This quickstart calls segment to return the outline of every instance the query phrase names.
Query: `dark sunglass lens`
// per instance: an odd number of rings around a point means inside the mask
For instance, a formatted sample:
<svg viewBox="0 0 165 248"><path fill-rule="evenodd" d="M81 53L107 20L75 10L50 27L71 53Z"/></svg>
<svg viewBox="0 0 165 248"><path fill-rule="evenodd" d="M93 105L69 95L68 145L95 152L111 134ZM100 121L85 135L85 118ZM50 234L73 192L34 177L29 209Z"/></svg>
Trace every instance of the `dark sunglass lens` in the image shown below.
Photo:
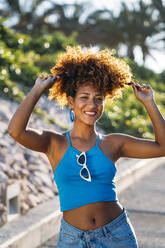
<svg viewBox="0 0 165 248"><path fill-rule="evenodd" d="M78 162L81 164L84 164L85 162L85 155L84 154L80 155L80 157L78 158Z"/></svg>
<svg viewBox="0 0 165 248"><path fill-rule="evenodd" d="M89 174L86 168L83 168L81 171L81 175L85 178L89 178Z"/></svg>

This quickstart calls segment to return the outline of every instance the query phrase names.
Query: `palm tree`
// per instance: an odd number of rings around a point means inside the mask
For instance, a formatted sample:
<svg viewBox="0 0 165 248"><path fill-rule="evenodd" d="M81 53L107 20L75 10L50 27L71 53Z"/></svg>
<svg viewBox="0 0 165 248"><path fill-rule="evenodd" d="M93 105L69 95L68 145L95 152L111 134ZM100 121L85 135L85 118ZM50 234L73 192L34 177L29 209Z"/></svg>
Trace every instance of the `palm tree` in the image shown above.
<svg viewBox="0 0 165 248"><path fill-rule="evenodd" d="M8 22L10 21L10 25L9 26L13 29L22 33L27 33L39 31L36 33L40 33L39 32L43 27L48 25L46 22L46 18L53 13L54 13L54 8L45 8L44 10L43 4L49 1L44 0L40 0L24 1L24 6L21 1L17 0L0 0L0 2L3 6L3 9L0 10L0 15L7 18ZM43 14L41 15L38 14L38 9L43 10Z"/></svg>
<svg viewBox="0 0 165 248"><path fill-rule="evenodd" d="M118 16L114 16L113 12L109 10L97 10L87 15L87 16L84 22L80 22L82 16L87 9L90 9L90 5L87 1L82 4L57 4L52 0L34 0L26 1L26 6L22 6L19 0L0 0L0 3L4 3L4 8L0 12L2 16L10 18L17 17L18 20L16 24L15 23L11 24L12 28L23 33L29 33L33 35L40 35L43 33L50 33L58 30L63 31L66 35L70 35L73 31L77 31L78 33L77 39L79 43L87 46L91 45L107 46L111 48L118 48L122 44L126 45L127 49L127 54L129 58L134 59L135 55L134 56L135 47L140 45L142 52L144 61L149 54L150 56L150 50L156 47L153 45L147 43L148 38L153 36L159 32L159 21L154 19L153 10L152 6L145 4L143 0L140 0L136 8L133 4L131 11L124 2L122 4L120 12ZM164 10L161 9L163 5L162 0L153 0L164 17ZM49 7L46 8L44 4L49 3ZM39 15L38 10L42 10L42 14Z"/></svg>
<svg viewBox="0 0 165 248"><path fill-rule="evenodd" d="M152 0L152 3L153 7L157 9L160 15L161 22L162 21L165 25L165 5L163 1L164 0Z"/></svg>
<svg viewBox="0 0 165 248"><path fill-rule="evenodd" d="M0 0L0 2L4 7L0 11L0 15L7 18L12 20L12 18L17 19L16 24L11 21L10 26L11 28L22 33L41 34L43 29L44 32L51 32L59 30L64 32L66 35L70 34L74 31L81 31L81 24L78 22L84 12L85 8L89 6L85 4L87 3L81 4L62 4L64 5L57 4L53 1L43 0L36 0L26 1L25 6L21 5L21 1L17 0ZM72 14L67 15L68 8L72 9ZM39 9L43 13L39 15ZM50 7L44 7L47 6L48 2ZM55 18L55 21L50 20Z"/></svg>
<svg viewBox="0 0 165 248"><path fill-rule="evenodd" d="M159 31L162 36L162 37L157 40L157 42L159 41L163 41L164 43L164 48L165 46L165 33L164 35L165 27L165 5L163 1L164 0L152 0L152 6L155 11L155 9L157 10L159 14L157 18L158 18L159 26Z"/></svg>
<svg viewBox="0 0 165 248"><path fill-rule="evenodd" d="M128 9L125 3L122 3L122 7L120 13L120 15L116 18L116 22L118 25L117 27L123 35L124 44L127 46L127 54L129 58L134 59L134 51L136 46L140 46L142 51L143 56L143 60L145 63L146 56L151 55L150 52L151 47L153 50L153 44L148 44L147 41L148 38L153 36L158 33L158 21L153 19L153 10L150 6L146 4L141 0L139 2L138 8L133 5L131 10Z"/></svg>
<svg viewBox="0 0 165 248"><path fill-rule="evenodd" d="M106 46L113 48L118 48L119 45L122 40L122 35L116 27L115 19L112 11L106 9L104 10L97 10L88 15L84 24L82 28L83 32L78 36L78 41L81 42L86 45L95 44L105 47Z"/></svg>
<svg viewBox="0 0 165 248"><path fill-rule="evenodd" d="M136 8L133 4L131 11L124 2L122 4L120 12L118 16L114 16L113 12L107 9L103 10L97 10L88 15L84 24L81 28L82 32L78 36L78 41L86 45L95 44L102 46L107 46L111 48L116 48L118 51L119 45L124 44L127 48L127 56L132 59L136 58L135 57L135 48L139 45L141 49L144 63L148 55L152 56L150 52L151 49L158 49L154 45L147 42L149 38L153 36L158 33L158 21L153 18L153 10L150 5L145 4L142 0L140 0L138 5Z"/></svg>
<svg viewBox="0 0 165 248"><path fill-rule="evenodd" d="M81 16L83 15L87 8L89 8L89 3L85 2L82 4L64 4L62 5L54 3L52 7L54 10L54 14L56 17L56 22L52 24L55 30L59 30L64 32L66 34L64 35L69 35L74 31L81 32L82 30L83 24L80 23Z"/></svg>

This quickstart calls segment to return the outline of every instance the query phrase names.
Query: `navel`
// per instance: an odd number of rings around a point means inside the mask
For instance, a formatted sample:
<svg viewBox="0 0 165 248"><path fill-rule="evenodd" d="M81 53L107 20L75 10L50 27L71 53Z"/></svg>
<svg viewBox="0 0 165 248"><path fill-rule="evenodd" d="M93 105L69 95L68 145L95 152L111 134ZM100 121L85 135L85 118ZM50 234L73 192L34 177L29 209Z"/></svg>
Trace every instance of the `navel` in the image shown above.
<svg viewBox="0 0 165 248"><path fill-rule="evenodd" d="M96 224L94 223L96 223L96 219L94 218L92 218L92 223Z"/></svg>

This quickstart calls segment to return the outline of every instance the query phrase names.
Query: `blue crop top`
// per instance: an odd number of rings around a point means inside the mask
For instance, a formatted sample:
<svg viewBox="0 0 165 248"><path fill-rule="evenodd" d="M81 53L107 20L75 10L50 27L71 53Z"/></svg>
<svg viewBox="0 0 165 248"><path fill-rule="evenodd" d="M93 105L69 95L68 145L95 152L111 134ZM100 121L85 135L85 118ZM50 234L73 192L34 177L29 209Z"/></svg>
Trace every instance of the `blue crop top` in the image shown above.
<svg viewBox="0 0 165 248"><path fill-rule="evenodd" d="M60 204L61 211L71 210L72 209L77 208L90 203L108 201L117 201L116 190L114 179L117 170L114 164L101 150L98 145L100 139L99 135L97 140L96 145L86 152L86 164L90 172L91 178L91 182L87 181L80 177L80 171L82 166L77 163L77 155L82 154L76 148L72 147L69 132L67 134L69 146L64 155L62 159L56 168L54 178L58 189Z"/></svg>

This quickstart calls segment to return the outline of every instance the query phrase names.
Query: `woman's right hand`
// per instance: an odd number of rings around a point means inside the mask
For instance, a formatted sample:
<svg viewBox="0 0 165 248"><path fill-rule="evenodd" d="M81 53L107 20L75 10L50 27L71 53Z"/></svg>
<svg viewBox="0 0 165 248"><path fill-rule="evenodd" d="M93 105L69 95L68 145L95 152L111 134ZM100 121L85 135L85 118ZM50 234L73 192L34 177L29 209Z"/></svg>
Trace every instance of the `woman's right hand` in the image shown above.
<svg viewBox="0 0 165 248"><path fill-rule="evenodd" d="M55 82L56 78L56 74L50 75L52 76L46 75L45 76L42 74L40 74L38 78L37 78L35 82L35 86L36 86L45 91L46 90L52 87Z"/></svg>

